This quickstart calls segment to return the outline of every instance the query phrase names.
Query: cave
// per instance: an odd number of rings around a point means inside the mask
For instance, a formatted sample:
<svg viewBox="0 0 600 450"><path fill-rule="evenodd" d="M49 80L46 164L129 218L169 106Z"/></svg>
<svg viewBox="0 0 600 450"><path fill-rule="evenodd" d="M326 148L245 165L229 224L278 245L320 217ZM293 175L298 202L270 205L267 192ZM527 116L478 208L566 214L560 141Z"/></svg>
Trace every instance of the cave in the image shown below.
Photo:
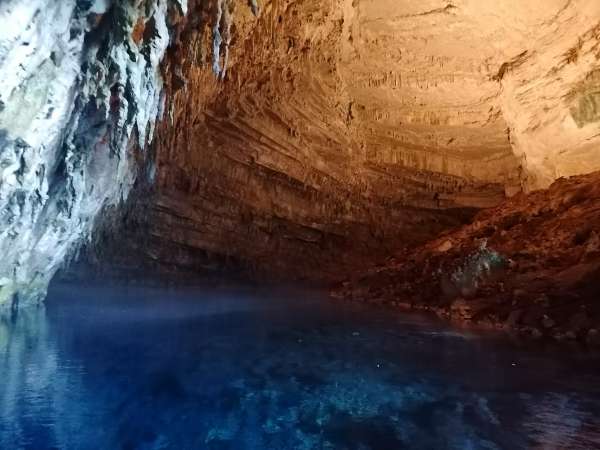
<svg viewBox="0 0 600 450"><path fill-rule="evenodd" d="M231 449L600 449L600 4L597 0L420 0L0 0L0 379L0 448Z"/></svg>

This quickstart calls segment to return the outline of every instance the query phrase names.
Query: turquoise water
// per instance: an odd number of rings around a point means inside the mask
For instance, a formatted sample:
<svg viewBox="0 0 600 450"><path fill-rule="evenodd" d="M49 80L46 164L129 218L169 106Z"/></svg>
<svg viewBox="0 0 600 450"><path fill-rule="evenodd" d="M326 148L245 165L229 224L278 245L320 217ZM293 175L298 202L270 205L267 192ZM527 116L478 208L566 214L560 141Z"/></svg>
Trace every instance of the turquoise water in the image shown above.
<svg viewBox="0 0 600 450"><path fill-rule="evenodd" d="M58 286L52 289L46 308L4 317L0 323L0 448L5 449L520 449L600 449L600 365L597 358L580 352L519 348L503 338L455 331L431 319L329 301L316 294L279 292L268 296L251 292L209 293L198 290L181 290Z"/></svg>

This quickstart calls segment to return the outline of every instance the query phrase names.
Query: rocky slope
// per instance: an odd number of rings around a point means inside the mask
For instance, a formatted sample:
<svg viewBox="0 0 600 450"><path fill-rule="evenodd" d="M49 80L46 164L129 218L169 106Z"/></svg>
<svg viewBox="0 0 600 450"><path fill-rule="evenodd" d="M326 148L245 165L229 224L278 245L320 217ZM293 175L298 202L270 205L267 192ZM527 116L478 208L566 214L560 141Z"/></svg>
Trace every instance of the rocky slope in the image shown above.
<svg viewBox="0 0 600 450"><path fill-rule="evenodd" d="M425 309L455 320L512 329L536 337L548 336L558 339L578 339L600 346L600 171L589 175L557 180L550 188L527 195L520 194L496 207L479 213L471 224L447 233L423 246L399 254L381 266L356 276L334 292L337 297L391 304L406 308Z"/></svg>

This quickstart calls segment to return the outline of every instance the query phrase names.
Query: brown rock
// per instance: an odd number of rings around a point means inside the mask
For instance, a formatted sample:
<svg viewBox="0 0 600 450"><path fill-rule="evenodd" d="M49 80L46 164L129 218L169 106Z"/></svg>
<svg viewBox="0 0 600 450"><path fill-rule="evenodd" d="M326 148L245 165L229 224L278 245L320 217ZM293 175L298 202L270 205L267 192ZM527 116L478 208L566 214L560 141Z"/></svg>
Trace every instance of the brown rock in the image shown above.
<svg viewBox="0 0 600 450"><path fill-rule="evenodd" d="M555 321L553 319L546 315L544 315L542 321L542 323L543 327L547 329L552 328L556 325Z"/></svg>
<svg viewBox="0 0 600 450"><path fill-rule="evenodd" d="M586 256L600 252L600 236L596 231L592 231L586 243L585 250L585 252Z"/></svg>
<svg viewBox="0 0 600 450"><path fill-rule="evenodd" d="M585 311L580 311L572 316L569 320L568 324L568 328L574 332L578 333L585 329L589 328L590 324L590 319Z"/></svg>
<svg viewBox="0 0 600 450"><path fill-rule="evenodd" d="M529 334L530 332L531 337L535 339L539 339L543 337L543 333L537 328L531 328Z"/></svg>
<svg viewBox="0 0 600 450"><path fill-rule="evenodd" d="M589 346L594 347L600 347L600 331L597 329L590 329L587 334L586 338L586 342Z"/></svg>
<svg viewBox="0 0 600 450"><path fill-rule="evenodd" d="M523 289L514 289L512 295L514 300L518 302L522 301L523 300L527 297L527 292Z"/></svg>
<svg viewBox="0 0 600 450"><path fill-rule="evenodd" d="M511 311L506 321L506 325L510 328L516 328L519 323L521 318L523 314L523 310L519 309Z"/></svg>
<svg viewBox="0 0 600 450"><path fill-rule="evenodd" d="M436 251L440 253L444 253L452 249L453 247L452 241L446 240L435 249Z"/></svg>
<svg viewBox="0 0 600 450"><path fill-rule="evenodd" d="M471 320L473 317L473 312L472 308L466 300L462 298L458 298L452 303L450 308L451 314L453 318L457 318L463 320Z"/></svg>
<svg viewBox="0 0 600 450"><path fill-rule="evenodd" d="M535 298L534 303L535 303L541 306L547 307L550 305L550 301L549 297L545 294L543 294Z"/></svg>
<svg viewBox="0 0 600 450"><path fill-rule="evenodd" d="M573 340L577 339L577 335L575 332L571 331L568 331L563 335L566 339Z"/></svg>

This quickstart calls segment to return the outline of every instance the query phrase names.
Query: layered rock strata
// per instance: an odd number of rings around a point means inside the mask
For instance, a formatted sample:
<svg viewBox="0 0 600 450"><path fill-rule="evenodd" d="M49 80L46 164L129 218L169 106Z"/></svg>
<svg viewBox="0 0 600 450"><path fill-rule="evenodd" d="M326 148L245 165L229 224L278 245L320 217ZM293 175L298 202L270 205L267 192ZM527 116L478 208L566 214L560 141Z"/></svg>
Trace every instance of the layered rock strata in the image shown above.
<svg viewBox="0 0 600 450"><path fill-rule="evenodd" d="M232 267L291 278L338 278L353 267L375 261L395 250L419 243L469 217L463 209L492 207L509 195L547 185L559 175L592 171L598 163L590 149L600 142L593 100L581 100L580 91L594 92L594 81L583 82L597 68L595 28L600 20L595 3L554 1L542 10L517 0L504 4L477 1L443 2L373 1L296 2L282 1L265 2L258 21L246 10L236 12L235 29L221 26L222 34L233 33L236 45L227 53L228 69L225 78L207 46L214 34L214 25L186 33L166 67L171 74L169 120L161 126L156 144L156 185L137 215L134 208L127 220L133 224L118 248L128 248L126 255L172 271ZM577 57L564 58L577 43ZM124 254L118 265L127 265Z"/></svg>

